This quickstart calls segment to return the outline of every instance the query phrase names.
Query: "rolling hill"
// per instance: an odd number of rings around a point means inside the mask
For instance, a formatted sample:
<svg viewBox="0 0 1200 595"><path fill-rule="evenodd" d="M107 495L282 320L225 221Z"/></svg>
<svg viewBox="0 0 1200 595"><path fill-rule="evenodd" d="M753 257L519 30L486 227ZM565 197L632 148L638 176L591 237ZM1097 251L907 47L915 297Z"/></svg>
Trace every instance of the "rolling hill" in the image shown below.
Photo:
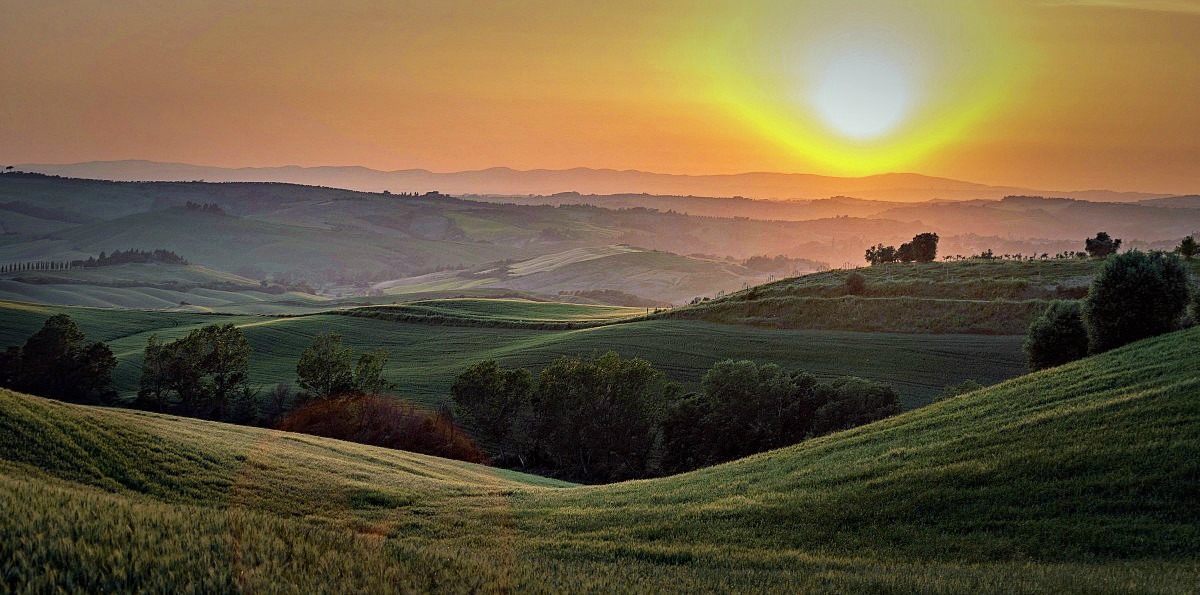
<svg viewBox="0 0 1200 595"><path fill-rule="evenodd" d="M136 391L143 351L150 334L171 340L203 325L232 323L241 327L254 350L249 369L251 383L263 387L295 380L295 365L300 354L320 332L342 333L347 344L359 350L385 349L391 356L385 373L400 396L435 406L445 401L452 379L473 363L493 359L507 366L542 367L563 355L577 356L614 351L626 357L642 357L688 389L695 389L701 377L714 363L726 359L750 359L808 371L822 378L855 375L894 385L907 409L926 403L948 386L971 380L987 385L1021 374L1025 367L1020 336L936 335L769 329L686 320L613 320L645 310L566 304L464 299L444 300L287 316L239 315L76 308L9 302L0 304L0 346L20 344L52 314L67 313L90 339L110 344L119 361L114 376L119 391L129 397Z"/></svg>
<svg viewBox="0 0 1200 595"><path fill-rule="evenodd" d="M327 298L483 289L507 289L549 296L587 292L625 298L622 305L679 304L698 296L711 296L830 264L845 268L861 262L864 248L879 242L897 245L926 230L940 233L942 255L975 254L991 248L997 253L1050 254L1082 248L1082 239L1105 229L1130 247L1170 249L1185 235L1200 230L1200 211L1180 203L1102 203L1059 198L1011 197L1002 200L928 201L912 204L844 198L809 201L774 201L666 196L568 197L537 205L538 197L460 199L440 194L383 194L281 183L109 182L17 173L0 175L0 264L47 260L73 260L128 248L172 250L194 263L256 280L307 282ZM748 258L764 255L806 259L805 267L766 271L743 267Z"/></svg>
<svg viewBox="0 0 1200 595"><path fill-rule="evenodd" d="M1200 329L1178 332L947 400L880 422L685 475L602 486L574 487L498 470L330 440L129 411L72 406L0 391L0 487L3 579L8 589L149 590L160 589L310 591L471 590L874 592L1190 592L1200 580L1200 527L1194 513L1200 502L1200 387Z"/></svg>
<svg viewBox="0 0 1200 595"><path fill-rule="evenodd" d="M326 298L252 280L241 276L196 265L181 265L158 263L129 263L102 267L0 273L0 300L107 308L150 309L189 311L212 311L258 313L329 308L332 302Z"/></svg>

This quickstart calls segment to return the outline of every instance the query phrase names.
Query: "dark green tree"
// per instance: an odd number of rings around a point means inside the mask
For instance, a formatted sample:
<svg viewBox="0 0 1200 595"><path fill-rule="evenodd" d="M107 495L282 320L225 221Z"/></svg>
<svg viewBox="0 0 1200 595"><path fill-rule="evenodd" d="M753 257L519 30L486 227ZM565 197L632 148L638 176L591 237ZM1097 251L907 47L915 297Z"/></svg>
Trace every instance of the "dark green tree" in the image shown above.
<svg viewBox="0 0 1200 595"><path fill-rule="evenodd" d="M113 390L112 373L118 363L110 347L101 341L86 345L77 355L72 376L72 391L76 400L84 402L97 402L111 404L116 401L116 394Z"/></svg>
<svg viewBox="0 0 1200 595"><path fill-rule="evenodd" d="M251 349L241 330L232 324L208 326L193 330L178 340L163 345L155 335L151 337L144 352L142 373L136 406L159 410L176 409L182 414L212 419L228 419L231 403L248 389L248 365Z"/></svg>
<svg viewBox="0 0 1200 595"><path fill-rule="evenodd" d="M1050 304L1043 314L1032 322L1023 345L1030 369L1034 371L1062 365L1086 356L1088 351L1088 333L1083 321L1080 304L1072 301L1055 301Z"/></svg>
<svg viewBox="0 0 1200 595"><path fill-rule="evenodd" d="M912 240L911 247L913 260L924 263L932 262L936 260L939 237L936 233L927 232L916 235Z"/></svg>
<svg viewBox="0 0 1200 595"><path fill-rule="evenodd" d="M1085 244L1085 249L1089 256L1096 258L1105 258L1116 253L1122 243L1120 239L1114 239L1106 232L1099 232L1095 237L1086 239Z"/></svg>
<svg viewBox="0 0 1200 595"><path fill-rule="evenodd" d="M533 404L548 422L541 425L539 444L555 466L570 476L588 480L611 481L654 474L649 464L661 458L658 431L668 403L677 396L678 386L669 382L645 360L620 358L617 354L610 352L597 358L561 358L542 370Z"/></svg>
<svg viewBox="0 0 1200 595"><path fill-rule="evenodd" d="M1090 350L1095 353L1106 351L1131 342L1176 330L1189 300L1188 273L1177 255L1160 252L1129 251L1109 259L1093 282L1082 308L1083 319L1088 331Z"/></svg>
<svg viewBox="0 0 1200 595"><path fill-rule="evenodd" d="M334 333L327 333L316 336L311 345L303 351L298 361L296 369L298 385L309 397L318 399L350 393L356 390L353 366L354 358L353 350L343 345L342 335Z"/></svg>
<svg viewBox="0 0 1200 595"><path fill-rule="evenodd" d="M897 259L897 249L893 246L885 246L882 244L878 244L867 249L865 254L865 258L871 265L875 265L895 262Z"/></svg>
<svg viewBox="0 0 1200 595"><path fill-rule="evenodd" d="M528 462L528 456L536 443L537 420L530 417L534 412L530 402L535 387L532 374L526 369L503 370L495 361L486 361L472 366L457 377L451 388L452 403L454 414L463 421L473 434L493 455L498 462L515 459L523 468Z"/></svg>
<svg viewBox="0 0 1200 595"><path fill-rule="evenodd" d="M357 392L364 394L379 394L387 392L393 388L392 384L384 378L384 372L389 356L386 350L378 349L360 354L354 370L354 385Z"/></svg>
<svg viewBox="0 0 1200 595"><path fill-rule="evenodd" d="M1187 260L1191 260L1200 250L1200 244L1197 243L1193 236L1189 235L1184 238L1176 249L1177 252Z"/></svg>
<svg viewBox="0 0 1200 595"><path fill-rule="evenodd" d="M0 387L13 389L17 387L20 380L22 359L21 352L21 348L17 346L10 346L0 353Z"/></svg>
<svg viewBox="0 0 1200 595"><path fill-rule="evenodd" d="M21 375L17 386L22 391L37 395L63 400L67 393L76 359L83 348L85 337L71 318L63 313L47 318L42 328L27 339L21 350Z"/></svg>
<svg viewBox="0 0 1200 595"><path fill-rule="evenodd" d="M897 394L891 386L855 377L845 377L817 387L817 400L822 403L814 412L810 434L817 436L870 423L900 413L900 406Z"/></svg>

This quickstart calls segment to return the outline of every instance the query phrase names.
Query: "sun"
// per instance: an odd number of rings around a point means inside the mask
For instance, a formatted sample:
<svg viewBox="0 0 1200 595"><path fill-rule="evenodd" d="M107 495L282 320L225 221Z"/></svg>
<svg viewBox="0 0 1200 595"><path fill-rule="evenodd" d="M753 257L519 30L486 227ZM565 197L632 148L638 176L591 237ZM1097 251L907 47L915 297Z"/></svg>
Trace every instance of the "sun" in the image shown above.
<svg viewBox="0 0 1200 595"><path fill-rule="evenodd" d="M698 36L679 55L694 64L710 100L751 133L778 147L798 169L837 175L865 175L916 168L933 153L970 136L972 126L996 112L1011 97L1017 96L1022 55L983 7L966 8L939 0L913 0L901 3L884 0L809 0L789 3L781 0L756 4L756 9L728 13L720 36Z"/></svg>
<svg viewBox="0 0 1200 595"><path fill-rule="evenodd" d="M902 62L886 53L867 50L850 53L834 58L824 66L810 92L809 102L817 115L833 131L848 138L861 141L879 138L896 129L910 113L914 98L913 83Z"/></svg>

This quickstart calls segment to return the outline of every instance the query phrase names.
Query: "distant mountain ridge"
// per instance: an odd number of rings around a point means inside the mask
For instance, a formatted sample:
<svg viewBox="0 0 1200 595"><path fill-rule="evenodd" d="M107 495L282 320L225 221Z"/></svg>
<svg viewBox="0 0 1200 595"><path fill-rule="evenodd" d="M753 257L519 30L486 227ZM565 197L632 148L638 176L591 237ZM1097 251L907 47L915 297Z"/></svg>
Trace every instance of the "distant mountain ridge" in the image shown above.
<svg viewBox="0 0 1200 595"><path fill-rule="evenodd" d="M847 196L864 199L904 202L920 202L930 200L995 200L1011 195L1040 195L1109 202L1127 202L1170 197L1164 194L1095 190L1062 192L982 184L910 173L890 173L857 178L834 177L813 174L756 172L735 174L694 175L668 174L631 170L577 168L561 170L518 170L502 167L479 170L441 173L420 169L383 171L357 166L224 168L137 160L57 164L17 164L19 170L71 177L126 181L204 181L215 182L252 181L296 183L366 191L417 192L439 191L447 194L504 195L549 195L566 192L589 194L623 194L640 193L685 196L738 197L766 199L807 199Z"/></svg>

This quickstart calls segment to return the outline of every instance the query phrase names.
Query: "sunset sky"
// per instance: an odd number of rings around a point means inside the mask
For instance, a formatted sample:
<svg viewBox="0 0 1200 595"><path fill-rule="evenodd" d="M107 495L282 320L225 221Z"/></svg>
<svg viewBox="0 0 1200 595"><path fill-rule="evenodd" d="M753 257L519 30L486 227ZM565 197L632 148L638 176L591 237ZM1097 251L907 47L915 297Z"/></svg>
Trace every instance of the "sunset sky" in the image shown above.
<svg viewBox="0 0 1200 595"><path fill-rule="evenodd" d="M596 2L317 0L0 0L0 159L7 163L142 159L222 166L359 165L380 169L425 168L440 172L501 166L520 168L604 167L678 173L777 171L846 175L907 171L983 182L1065 190L1090 188L1200 193L1200 0L763 1L722 2L623 0Z"/></svg>

